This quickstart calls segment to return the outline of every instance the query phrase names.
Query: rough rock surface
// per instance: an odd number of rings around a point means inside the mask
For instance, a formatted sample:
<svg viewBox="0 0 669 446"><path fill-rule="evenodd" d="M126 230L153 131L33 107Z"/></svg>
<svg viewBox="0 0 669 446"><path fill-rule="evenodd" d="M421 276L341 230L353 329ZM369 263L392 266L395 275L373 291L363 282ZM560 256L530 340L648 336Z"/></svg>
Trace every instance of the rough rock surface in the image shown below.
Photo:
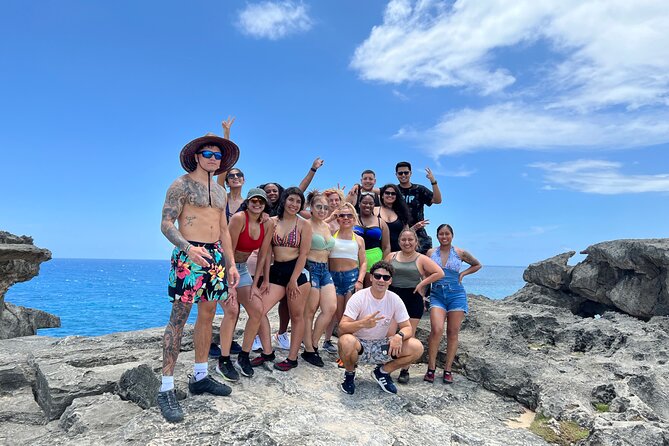
<svg viewBox="0 0 669 446"><path fill-rule="evenodd" d="M0 231L0 339L7 339L12 337L34 335L38 328L51 328L60 326L60 321L58 317L45 312L13 305L4 301L4 296L9 287L16 283L29 280L39 273L39 267L41 263L50 259L51 255L50 251L35 247L32 238L25 236L16 236L4 231Z"/></svg>
<svg viewBox="0 0 669 446"><path fill-rule="evenodd" d="M575 254L575 251L570 251L536 263L530 264L523 274L523 278L526 282L535 284L555 290L565 289L569 282L572 267L567 265L568 260Z"/></svg>

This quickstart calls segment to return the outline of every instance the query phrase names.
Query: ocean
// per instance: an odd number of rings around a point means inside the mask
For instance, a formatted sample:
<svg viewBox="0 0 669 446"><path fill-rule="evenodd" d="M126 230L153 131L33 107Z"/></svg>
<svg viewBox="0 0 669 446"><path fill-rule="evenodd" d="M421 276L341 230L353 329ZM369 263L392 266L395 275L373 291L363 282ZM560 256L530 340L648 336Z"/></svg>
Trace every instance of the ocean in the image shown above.
<svg viewBox="0 0 669 446"><path fill-rule="evenodd" d="M167 297L167 279L170 262L157 260L53 259L42 264L40 274L30 281L13 285L6 294L5 300L16 305L43 310L61 317L61 328L39 330L39 335L58 337L72 335L94 336L117 332L164 326L168 319L171 307ZM525 284L521 277L525 267L485 266L481 271L464 279L464 284L468 293L481 294L494 299L501 299L513 293ZM188 322L193 324L197 313L194 309Z"/></svg>

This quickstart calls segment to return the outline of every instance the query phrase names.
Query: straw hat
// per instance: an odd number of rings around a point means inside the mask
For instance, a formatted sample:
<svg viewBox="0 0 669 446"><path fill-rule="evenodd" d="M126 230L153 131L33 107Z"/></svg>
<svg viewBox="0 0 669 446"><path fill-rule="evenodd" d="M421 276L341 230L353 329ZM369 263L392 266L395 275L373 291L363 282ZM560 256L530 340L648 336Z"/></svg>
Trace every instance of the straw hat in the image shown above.
<svg viewBox="0 0 669 446"><path fill-rule="evenodd" d="M230 140L220 137L212 133L207 134L191 141L182 148L180 155L180 161L183 168L188 172L192 172L198 167L195 159L195 155L203 146L212 145L217 147L221 150L222 156L220 167L213 174L218 175L223 172L229 170L238 160L240 151L238 146Z"/></svg>

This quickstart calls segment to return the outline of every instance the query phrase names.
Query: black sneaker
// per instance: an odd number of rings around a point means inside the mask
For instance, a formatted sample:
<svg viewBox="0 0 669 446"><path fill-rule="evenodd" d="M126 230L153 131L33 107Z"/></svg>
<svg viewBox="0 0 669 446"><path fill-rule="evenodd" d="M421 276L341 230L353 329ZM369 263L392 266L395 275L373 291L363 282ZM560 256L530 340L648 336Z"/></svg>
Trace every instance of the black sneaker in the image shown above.
<svg viewBox="0 0 669 446"><path fill-rule="evenodd" d="M408 384L410 379L409 370L407 370L401 369L400 372L398 379L398 383L403 384Z"/></svg>
<svg viewBox="0 0 669 446"><path fill-rule="evenodd" d="M382 373L380 370L381 366L376 365L378 366L371 372L371 376L375 379L384 392L395 394L397 393L397 389L389 373Z"/></svg>
<svg viewBox="0 0 669 446"><path fill-rule="evenodd" d="M302 358L307 362L315 366L320 367L324 367L324 363L317 351L311 352L304 351L301 355Z"/></svg>
<svg viewBox="0 0 669 446"><path fill-rule="evenodd" d="M159 392L157 398L157 403L164 418L169 422L178 422L183 421L184 415L179 403L177 400L175 390L173 389L163 392Z"/></svg>
<svg viewBox="0 0 669 446"><path fill-rule="evenodd" d="M190 377L188 386L191 394L198 395L205 393L207 393L218 396L227 396L231 394L232 390L229 386L219 382L211 377L211 375L208 375L199 381L195 381L193 376Z"/></svg>
<svg viewBox="0 0 669 446"><path fill-rule="evenodd" d="M248 354L246 355L239 355L234 365L237 370L245 377L251 377L254 375L254 371L251 365Z"/></svg>
<svg viewBox="0 0 669 446"><path fill-rule="evenodd" d="M233 340L231 344L230 353L231 354L236 355L242 352L242 347L240 344Z"/></svg>
<svg viewBox="0 0 669 446"><path fill-rule="evenodd" d="M215 359L221 356L221 350L217 344L215 343L211 343L210 346L209 354L209 358Z"/></svg>
<svg viewBox="0 0 669 446"><path fill-rule="evenodd" d="M216 368L216 372L223 377L226 381L233 382L237 382L239 379L239 375L233 364L229 358L224 360L223 357L219 357L218 364Z"/></svg>
<svg viewBox="0 0 669 446"><path fill-rule="evenodd" d="M355 384L354 379L355 375L354 374L350 374L346 371L344 380L340 385L340 389L345 393L351 395L353 395L355 391Z"/></svg>

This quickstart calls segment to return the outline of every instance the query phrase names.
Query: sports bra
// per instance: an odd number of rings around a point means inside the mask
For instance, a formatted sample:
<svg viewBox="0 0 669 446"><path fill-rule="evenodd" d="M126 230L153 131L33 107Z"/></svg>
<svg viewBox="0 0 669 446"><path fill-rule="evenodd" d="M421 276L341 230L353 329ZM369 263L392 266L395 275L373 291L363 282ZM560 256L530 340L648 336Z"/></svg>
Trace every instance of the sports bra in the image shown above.
<svg viewBox="0 0 669 446"><path fill-rule="evenodd" d="M282 237L275 231L272 238L272 245L279 247L299 248L300 244L300 234L298 231L298 221L296 220L294 228Z"/></svg>
<svg viewBox="0 0 669 446"><path fill-rule="evenodd" d="M353 231L356 234L362 237L365 243L366 250L368 250L381 247L382 232L381 225L381 220L379 216L377 216L379 226L375 227L368 227L357 225L354 226Z"/></svg>
<svg viewBox="0 0 669 446"><path fill-rule="evenodd" d="M260 248L264 239L265 231L264 224L260 224L260 234L258 239L251 239L249 231L249 216L247 211L244 211L246 221L244 230L240 234L238 238L236 249L238 251L248 253Z"/></svg>
<svg viewBox="0 0 669 446"><path fill-rule="evenodd" d="M322 251L331 251L335 244L335 239L331 236L327 242L326 242L324 237L320 234L314 232L312 236L311 246L311 250Z"/></svg>
<svg viewBox="0 0 669 446"><path fill-rule="evenodd" d="M330 253L329 258L334 259L348 259L358 261L358 253L359 247L358 243L355 238L355 235L353 235L351 240L342 239L338 238L339 230L333 236L334 241L334 245Z"/></svg>

